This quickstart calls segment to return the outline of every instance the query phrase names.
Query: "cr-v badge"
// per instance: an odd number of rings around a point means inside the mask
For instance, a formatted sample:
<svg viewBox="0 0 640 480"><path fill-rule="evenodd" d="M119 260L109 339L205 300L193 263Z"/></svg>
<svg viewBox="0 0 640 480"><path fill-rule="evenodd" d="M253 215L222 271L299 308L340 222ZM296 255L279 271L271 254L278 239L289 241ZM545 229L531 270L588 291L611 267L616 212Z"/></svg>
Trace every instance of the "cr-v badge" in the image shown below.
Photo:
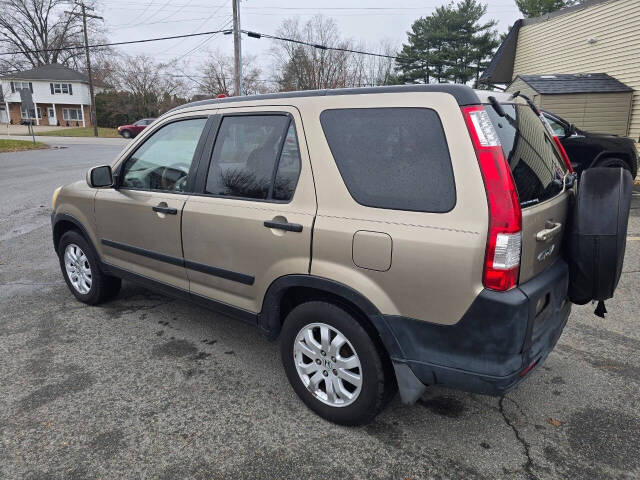
<svg viewBox="0 0 640 480"><path fill-rule="evenodd" d="M548 258L553 252L555 248L555 244L552 244L549 248L541 252L537 255L537 261L542 262Z"/></svg>

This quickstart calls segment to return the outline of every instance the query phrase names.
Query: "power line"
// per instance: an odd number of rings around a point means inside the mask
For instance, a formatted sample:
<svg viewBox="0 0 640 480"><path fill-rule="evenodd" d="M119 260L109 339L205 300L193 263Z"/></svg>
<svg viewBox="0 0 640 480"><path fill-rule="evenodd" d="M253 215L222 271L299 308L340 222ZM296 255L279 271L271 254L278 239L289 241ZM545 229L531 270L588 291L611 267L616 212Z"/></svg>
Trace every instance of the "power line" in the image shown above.
<svg viewBox="0 0 640 480"><path fill-rule="evenodd" d="M204 20L195 30L196 32L206 25L209 20L223 8L229 4L227 3L222 5L221 5L215 10L207 17ZM162 52L160 53L166 53L182 43L183 43L184 40L182 40L169 47ZM226 26L226 23L223 25ZM205 43L207 42L203 42L203 44Z"/></svg>
<svg viewBox="0 0 640 480"><path fill-rule="evenodd" d="M262 37L270 39L283 41L312 47L321 50L329 50L373 56L392 59L396 59L401 58L397 56L364 51L340 47L332 47L320 44L317 44L300 40L273 35L250 31L242 30L248 37L260 39Z"/></svg>
<svg viewBox="0 0 640 480"><path fill-rule="evenodd" d="M177 61L185 57L190 55L193 52L201 48L212 39L215 35L216 34L212 34L212 35L191 49L184 53L175 59L175 61ZM230 22L231 24L231 19L228 19L222 26L222 28L228 28L229 24ZM225 33L229 31L230 30L220 30Z"/></svg>
<svg viewBox="0 0 640 480"><path fill-rule="evenodd" d="M114 46L151 42L184 38L230 32L228 29L219 30L179 35L144 39L128 41L97 44L88 45L88 48L100 48ZM86 48L82 45L78 45L76 46L68 46L56 48L27 50L10 52L0 52L0 56L9 55L14 55L30 53L36 53L69 50L76 50Z"/></svg>

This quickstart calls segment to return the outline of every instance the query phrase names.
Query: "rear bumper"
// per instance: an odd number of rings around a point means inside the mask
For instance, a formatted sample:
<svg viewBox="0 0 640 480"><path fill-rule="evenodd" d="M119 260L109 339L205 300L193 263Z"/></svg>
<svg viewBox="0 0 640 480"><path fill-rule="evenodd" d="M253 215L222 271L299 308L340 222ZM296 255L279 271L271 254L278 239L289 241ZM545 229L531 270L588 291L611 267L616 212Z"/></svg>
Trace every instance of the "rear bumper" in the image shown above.
<svg viewBox="0 0 640 480"><path fill-rule="evenodd" d="M550 268L533 279L508 292L482 291L459 322L454 325L440 325L404 317L379 315L374 321L393 361L403 399L409 402L421 393L417 381L424 385L438 384L478 393L500 395L514 387L543 362L555 345L563 330L572 307L567 298L568 280L568 266L562 259Z"/></svg>

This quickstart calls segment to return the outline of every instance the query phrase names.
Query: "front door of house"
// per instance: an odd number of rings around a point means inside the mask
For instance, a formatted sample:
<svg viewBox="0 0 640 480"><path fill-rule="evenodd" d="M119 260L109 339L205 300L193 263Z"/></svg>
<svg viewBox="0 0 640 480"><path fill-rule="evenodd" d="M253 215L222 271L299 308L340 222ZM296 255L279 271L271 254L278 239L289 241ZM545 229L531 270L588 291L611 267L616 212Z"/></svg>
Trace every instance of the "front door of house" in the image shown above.
<svg viewBox="0 0 640 480"><path fill-rule="evenodd" d="M48 107L47 112L48 122L49 120L49 125L57 125L57 120L55 112L55 108L51 107Z"/></svg>
<svg viewBox="0 0 640 480"><path fill-rule="evenodd" d="M5 107L0 107L0 123L8 123L8 116Z"/></svg>

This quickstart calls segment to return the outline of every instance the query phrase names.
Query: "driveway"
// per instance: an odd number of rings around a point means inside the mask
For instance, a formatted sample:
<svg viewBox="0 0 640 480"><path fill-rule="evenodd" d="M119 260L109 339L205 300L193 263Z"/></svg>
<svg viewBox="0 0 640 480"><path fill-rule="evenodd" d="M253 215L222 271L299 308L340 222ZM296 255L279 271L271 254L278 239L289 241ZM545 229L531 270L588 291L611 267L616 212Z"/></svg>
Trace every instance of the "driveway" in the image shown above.
<svg viewBox="0 0 640 480"><path fill-rule="evenodd" d="M58 185L83 178L87 167L112 161L121 146L108 144L70 145L67 149L0 154L0 359L0 479L215 479L219 478L464 479L639 479L640 473L640 193L635 193L629 231L626 263L616 298L607 303L607 319L595 318L592 305L574 307L568 326L548 361L517 389L500 399L432 387L415 406L402 406L397 397L370 426L349 429L325 422L309 411L291 390L281 367L277 345L264 339L256 329L223 316L125 283L117 300L96 308L78 303L65 286L51 245L49 220L51 193Z"/></svg>

